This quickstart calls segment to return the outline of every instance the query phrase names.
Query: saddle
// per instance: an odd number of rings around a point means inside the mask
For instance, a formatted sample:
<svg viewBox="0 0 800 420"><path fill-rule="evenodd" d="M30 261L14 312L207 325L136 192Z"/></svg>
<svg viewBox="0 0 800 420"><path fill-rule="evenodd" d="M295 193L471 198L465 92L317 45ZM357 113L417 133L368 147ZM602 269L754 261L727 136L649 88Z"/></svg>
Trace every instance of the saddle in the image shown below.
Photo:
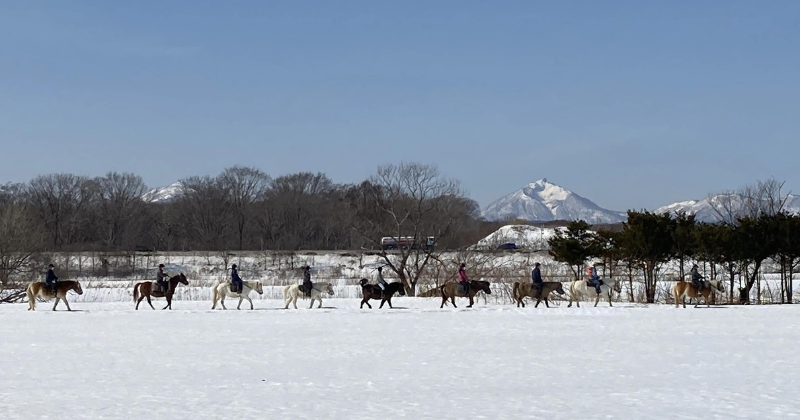
<svg viewBox="0 0 800 420"><path fill-rule="evenodd" d="M587 286L592 288L596 287L594 283L589 279L587 279L586 282ZM598 280L600 286L604 285L604 283L602 280Z"/></svg>
<svg viewBox="0 0 800 420"><path fill-rule="evenodd" d="M158 292L167 293L168 285L168 284L164 286L157 281L154 281L153 284L153 291Z"/></svg>
<svg viewBox="0 0 800 420"><path fill-rule="evenodd" d="M230 283L229 288L232 293L242 293L243 291L243 283L240 285L238 285L234 283Z"/></svg>
<svg viewBox="0 0 800 420"><path fill-rule="evenodd" d="M457 292L462 294L467 295L469 291L469 283L467 282L459 282L457 286Z"/></svg>

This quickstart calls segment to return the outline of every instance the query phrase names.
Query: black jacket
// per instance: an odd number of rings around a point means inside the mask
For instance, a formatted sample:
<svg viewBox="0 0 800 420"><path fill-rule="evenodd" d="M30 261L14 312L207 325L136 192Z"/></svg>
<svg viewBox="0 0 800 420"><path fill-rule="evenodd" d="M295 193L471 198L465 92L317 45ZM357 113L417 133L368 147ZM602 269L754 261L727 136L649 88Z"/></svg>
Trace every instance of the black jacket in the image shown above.
<svg viewBox="0 0 800 420"><path fill-rule="evenodd" d="M242 281L242 280L238 274L238 273L236 269L232 269L231 272L231 278L233 283L241 283Z"/></svg>
<svg viewBox="0 0 800 420"><path fill-rule="evenodd" d="M695 282L703 279L704 277L700 274L696 268L692 268L691 273L691 277L693 282Z"/></svg>

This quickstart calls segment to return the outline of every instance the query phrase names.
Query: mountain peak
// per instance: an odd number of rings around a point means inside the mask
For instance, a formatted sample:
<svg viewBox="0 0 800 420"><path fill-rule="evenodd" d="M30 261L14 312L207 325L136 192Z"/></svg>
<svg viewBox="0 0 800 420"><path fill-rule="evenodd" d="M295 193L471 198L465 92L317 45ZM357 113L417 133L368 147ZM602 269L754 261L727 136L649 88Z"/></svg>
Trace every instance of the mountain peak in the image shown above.
<svg viewBox="0 0 800 420"><path fill-rule="evenodd" d="M550 182L545 177L489 204L483 212L484 217L489 220L522 219L532 221L571 220L583 220L590 223L612 223L625 220L625 216L621 213L605 209L567 189Z"/></svg>

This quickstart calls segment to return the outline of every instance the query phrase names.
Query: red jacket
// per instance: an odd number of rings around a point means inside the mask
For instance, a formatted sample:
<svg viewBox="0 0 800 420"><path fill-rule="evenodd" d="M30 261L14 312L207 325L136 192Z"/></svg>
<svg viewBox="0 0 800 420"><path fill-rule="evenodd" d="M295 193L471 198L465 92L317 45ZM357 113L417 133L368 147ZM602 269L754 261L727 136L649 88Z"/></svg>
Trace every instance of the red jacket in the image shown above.
<svg viewBox="0 0 800 420"><path fill-rule="evenodd" d="M466 274L465 270L462 268L460 269L459 270L459 282L465 282L469 281Z"/></svg>

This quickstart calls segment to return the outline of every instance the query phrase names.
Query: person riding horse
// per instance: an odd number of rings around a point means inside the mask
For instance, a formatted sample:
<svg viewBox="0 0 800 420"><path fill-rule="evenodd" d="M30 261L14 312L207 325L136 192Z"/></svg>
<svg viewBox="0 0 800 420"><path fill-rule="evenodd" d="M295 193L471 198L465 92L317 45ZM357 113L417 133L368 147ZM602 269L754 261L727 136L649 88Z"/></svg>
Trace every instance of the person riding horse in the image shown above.
<svg viewBox="0 0 800 420"><path fill-rule="evenodd" d="M165 266L163 264L159 264L158 269L156 282L164 293L167 293L169 288L169 277L163 270Z"/></svg>
<svg viewBox="0 0 800 420"><path fill-rule="evenodd" d="M311 292L313 289L313 284L311 280L310 266L306 265L304 268L302 290L305 293L306 297L311 297Z"/></svg>
<svg viewBox="0 0 800 420"><path fill-rule="evenodd" d="M595 266L589 265L587 268L587 273L589 276L589 283L593 284L596 290L597 294L601 294L601 285L603 284L598 275Z"/></svg>
<svg viewBox="0 0 800 420"><path fill-rule="evenodd" d="M536 262L531 274L532 284L534 288L537 292L536 297L537 299L541 298L541 294L543 289L543 282L540 271L540 263Z"/></svg>
<svg viewBox="0 0 800 420"><path fill-rule="evenodd" d="M382 274L382 267L378 267L377 272L378 270L377 277L377 284L378 286L381 290L381 299L385 298L385 292L388 285Z"/></svg>
<svg viewBox="0 0 800 420"><path fill-rule="evenodd" d="M242 293L243 289L243 282L238 273L236 264L231 265L231 293Z"/></svg>
<svg viewBox="0 0 800 420"><path fill-rule="evenodd" d="M692 284L697 288L698 293L702 293L704 286L705 281L703 281L705 277L700 274L698 270L698 265L694 264L690 272Z"/></svg>
<svg viewBox="0 0 800 420"><path fill-rule="evenodd" d="M49 263L48 270L46 273L45 283L49 288L54 296L56 295L57 285L59 278L55 275L54 270L54 265Z"/></svg>
<svg viewBox="0 0 800 420"><path fill-rule="evenodd" d="M465 263L461 263L458 273L459 275L458 285L462 289L465 296L469 296L469 287L470 285L469 280L466 274L465 267Z"/></svg>

